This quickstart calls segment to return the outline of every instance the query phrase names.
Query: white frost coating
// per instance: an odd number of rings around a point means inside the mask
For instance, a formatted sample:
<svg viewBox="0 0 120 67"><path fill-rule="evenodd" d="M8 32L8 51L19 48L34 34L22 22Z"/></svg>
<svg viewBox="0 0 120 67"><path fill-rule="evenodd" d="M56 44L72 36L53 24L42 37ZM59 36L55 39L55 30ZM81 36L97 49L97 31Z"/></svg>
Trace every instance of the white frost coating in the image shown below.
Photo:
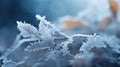
<svg viewBox="0 0 120 67"><path fill-rule="evenodd" d="M42 20L43 22L43 19L45 24L51 26L49 27L53 27L51 28L56 31L62 35L66 37L67 37L69 36L65 35L65 33L62 33L57 27L56 28L54 24L52 24L46 20L45 21L45 16L43 17L39 16L41 15L36 15L36 18L41 21Z"/></svg>
<svg viewBox="0 0 120 67"><path fill-rule="evenodd" d="M68 40L61 43L62 44L62 48L64 48L60 51L63 52L64 55L69 54L70 54L68 48L68 44L72 43L73 41L70 37Z"/></svg>
<svg viewBox="0 0 120 67"><path fill-rule="evenodd" d="M83 45L80 49L80 51L82 51L87 52L91 50L91 48L96 47L101 48L102 47L106 48L106 46L103 41L105 40L99 39L101 38L96 36L94 37L88 38L88 41L85 43Z"/></svg>
<svg viewBox="0 0 120 67"><path fill-rule="evenodd" d="M38 15L36 15L37 19L39 19L40 20L39 27L37 28L33 26L32 25L27 23L17 22L18 26L17 26L21 33L19 34L24 37L20 39L19 42L15 42L16 45L12 46L10 50L9 51L5 53L4 57L1 59L4 59L4 62L7 66L7 62L9 58L10 57L6 57L13 52L18 48L24 43L28 46L25 47L25 56L23 56L23 59L17 61L20 61L15 63L17 64L12 64L16 67L18 67L15 65L27 64L33 66L40 65L50 61L55 61L53 62L57 63L57 67L63 67L59 65L65 64L67 64L63 62L67 62L71 60L78 59L82 59L86 61L90 61L91 60L95 57L96 57L94 52L95 51L91 52L91 49L95 47L98 48L103 48L108 49L109 46L110 51L114 51L116 53L120 53L120 44L119 40L115 37L110 36L110 37L103 35L105 36L96 35L96 32L94 35L76 34L69 36L68 36L63 33L53 25L44 18L46 17L42 17ZM81 37L85 38L85 42L80 39L78 40L74 39L74 37ZM76 46L79 46L76 51L78 51L74 54L72 54L72 50L76 49ZM109 57L109 55L106 50L105 55L106 58L107 53ZM9 64L13 63L14 61L13 59ZM115 57L111 54L113 56L110 56L110 57L114 58ZM40 67L45 67L44 65ZM28 44L29 42L31 45ZM114 52L109 52L111 53L113 53ZM24 58L27 57L27 59ZM77 44L75 43L78 42ZM28 51L28 55L27 53ZM27 42L27 45L26 43ZM34 54L36 55L33 55ZM115 58L116 59L116 56ZM37 63L39 64L36 64Z"/></svg>
<svg viewBox="0 0 120 67"><path fill-rule="evenodd" d="M97 36L88 37L88 41L85 43L82 44L84 45L80 48L80 52L81 51L89 53L90 50L95 47L98 48L107 48L107 46L111 47L111 49L117 53L120 53L120 49L119 40L114 37L110 36L112 37L102 36L101 36L95 35ZM107 43L107 44L106 45L106 43Z"/></svg>
<svg viewBox="0 0 120 67"><path fill-rule="evenodd" d="M50 30L45 23L46 22L48 22L43 18L45 17L41 18L41 20L39 24L39 32L41 36L42 34L41 38L43 39L47 39L52 38L51 34L54 33L50 31ZM44 36L43 37L43 35L44 35Z"/></svg>
<svg viewBox="0 0 120 67"><path fill-rule="evenodd" d="M36 28L30 24L24 22L24 23L17 21L17 28L22 32L20 34L24 37L30 37L34 38L32 37L38 38L39 36L39 34L37 28Z"/></svg>

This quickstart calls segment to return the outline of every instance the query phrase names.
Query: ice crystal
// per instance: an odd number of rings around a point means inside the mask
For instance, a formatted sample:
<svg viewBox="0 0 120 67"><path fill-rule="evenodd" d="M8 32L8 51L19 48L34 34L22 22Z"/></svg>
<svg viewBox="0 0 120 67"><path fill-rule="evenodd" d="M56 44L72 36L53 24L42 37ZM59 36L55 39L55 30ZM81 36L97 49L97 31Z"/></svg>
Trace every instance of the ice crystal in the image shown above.
<svg viewBox="0 0 120 67"><path fill-rule="evenodd" d="M102 35L98 35L94 34L95 35L76 34L69 36L63 33L55 26L45 19L45 17L42 17L38 15L36 15L36 17L40 22L38 28L37 28L30 24L24 22L24 23L20 21L17 21L17 28L19 29L20 33L19 37L17 38L15 42L11 48L2 55L1 59L3 59L3 63L2 67L71 67L78 67L82 66L87 67L95 67L100 66L102 67L102 65L96 62L96 64L95 65L91 63L94 62L96 60L105 61L98 58L101 58L110 61L109 65L110 64L115 64L119 65L120 63L119 55L120 53L120 40L117 38L113 36Z"/></svg>

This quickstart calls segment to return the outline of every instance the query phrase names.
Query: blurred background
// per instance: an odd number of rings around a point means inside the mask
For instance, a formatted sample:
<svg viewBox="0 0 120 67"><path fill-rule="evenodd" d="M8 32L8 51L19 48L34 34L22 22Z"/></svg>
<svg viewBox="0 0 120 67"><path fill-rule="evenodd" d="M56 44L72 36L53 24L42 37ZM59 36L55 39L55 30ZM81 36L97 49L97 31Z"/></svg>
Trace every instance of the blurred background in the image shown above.
<svg viewBox="0 0 120 67"><path fill-rule="evenodd" d="M27 21L25 22L30 23L34 25L35 26L37 26L39 22L36 22L36 20L35 15L38 14L42 16L46 16L46 18L47 20L53 22L51 21L56 21L57 19L58 18L62 16L67 15L75 16L78 12L86 7L88 1L86 0L0 0L0 53L4 52L4 51L12 45L17 34L19 34L19 31L17 29L16 21Z"/></svg>

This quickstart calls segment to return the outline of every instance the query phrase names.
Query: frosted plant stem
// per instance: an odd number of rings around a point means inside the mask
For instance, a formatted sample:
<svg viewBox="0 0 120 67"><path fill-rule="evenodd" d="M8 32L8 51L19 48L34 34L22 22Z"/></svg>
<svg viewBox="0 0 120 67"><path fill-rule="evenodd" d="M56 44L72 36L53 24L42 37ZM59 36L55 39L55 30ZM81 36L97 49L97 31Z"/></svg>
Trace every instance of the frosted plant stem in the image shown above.
<svg viewBox="0 0 120 67"><path fill-rule="evenodd" d="M20 40L20 36L21 37L19 34L16 38L15 42L14 43L11 48L8 49L5 53L0 59L6 58L7 56L20 46L24 43L27 42L35 41L39 39L34 39L28 38L30 39L24 39Z"/></svg>

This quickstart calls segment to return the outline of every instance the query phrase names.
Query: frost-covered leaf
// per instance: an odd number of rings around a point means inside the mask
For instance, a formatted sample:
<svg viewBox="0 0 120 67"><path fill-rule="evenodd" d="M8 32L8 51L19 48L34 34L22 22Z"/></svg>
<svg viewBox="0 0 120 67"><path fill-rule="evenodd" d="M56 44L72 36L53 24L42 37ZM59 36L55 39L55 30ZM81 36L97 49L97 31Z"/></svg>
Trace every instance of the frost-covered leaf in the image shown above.
<svg viewBox="0 0 120 67"><path fill-rule="evenodd" d="M22 32L20 33L23 37L27 37L38 38L39 36L39 34L37 28L36 28L30 24L24 22L24 23L17 21L17 28Z"/></svg>
<svg viewBox="0 0 120 67"><path fill-rule="evenodd" d="M101 47L106 48L107 47L104 42L104 38L103 40L102 38L98 36L96 36L88 38L88 40L85 44L84 42L83 45L80 49L80 51L87 52L89 52L92 48L96 47L99 48L103 48Z"/></svg>
<svg viewBox="0 0 120 67"><path fill-rule="evenodd" d="M54 32L51 32L50 28L47 27L49 26L44 23L47 22L45 19L41 19L41 22L39 24L39 32L42 36L40 37L44 39L48 39L52 38L52 33Z"/></svg>
<svg viewBox="0 0 120 67"><path fill-rule="evenodd" d="M119 53L120 52L119 48L120 50L120 44L118 39L114 37L110 36L112 37L107 36L103 35L105 36L101 36L95 35L97 36L92 36L88 37L88 41L85 43L83 43L83 45L80 49L80 51L86 52L90 52L91 49L95 47L98 48L106 48L107 50L107 47L111 47L111 49L117 53Z"/></svg>

